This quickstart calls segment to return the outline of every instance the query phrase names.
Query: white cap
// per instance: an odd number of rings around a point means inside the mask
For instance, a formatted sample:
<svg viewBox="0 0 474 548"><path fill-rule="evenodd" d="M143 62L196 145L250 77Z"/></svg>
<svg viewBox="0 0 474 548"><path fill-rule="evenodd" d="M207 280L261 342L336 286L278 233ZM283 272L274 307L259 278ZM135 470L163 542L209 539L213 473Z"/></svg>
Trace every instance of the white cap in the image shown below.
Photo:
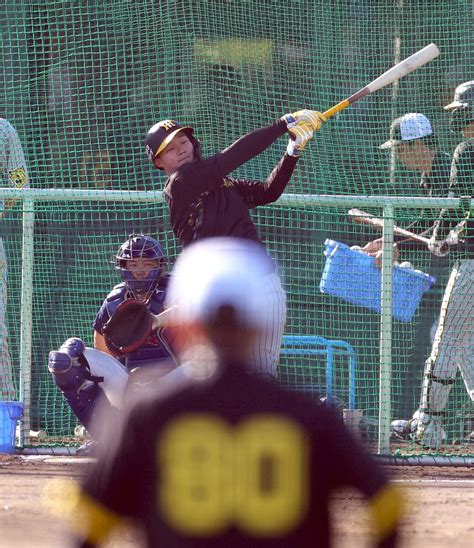
<svg viewBox="0 0 474 548"><path fill-rule="evenodd" d="M270 259L261 245L246 239L216 237L198 241L186 247L175 263L166 295L165 307L176 305L170 323L191 323L198 322L206 324L212 322L219 310L226 305L231 306L235 314L235 319L242 325L264 330L267 320L267 303L265 287L265 278L269 271Z"/></svg>
<svg viewBox="0 0 474 548"><path fill-rule="evenodd" d="M419 139L433 134L433 129L430 121L425 115L418 113L408 113L403 116L394 120L391 126L391 138L379 147L383 149L392 147L407 141Z"/></svg>

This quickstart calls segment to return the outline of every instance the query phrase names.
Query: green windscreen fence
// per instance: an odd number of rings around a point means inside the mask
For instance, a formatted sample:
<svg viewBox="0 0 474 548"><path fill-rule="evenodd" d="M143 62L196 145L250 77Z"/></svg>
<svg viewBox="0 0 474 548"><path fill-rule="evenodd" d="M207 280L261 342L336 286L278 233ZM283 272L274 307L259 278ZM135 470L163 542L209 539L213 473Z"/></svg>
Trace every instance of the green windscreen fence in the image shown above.
<svg viewBox="0 0 474 548"><path fill-rule="evenodd" d="M0 223L8 264L8 299L6 322L17 398L25 391L20 382L21 284L26 260L33 261L30 429L46 431L45 445L79 444L73 430L78 423L47 370L48 353L73 335L93 346L93 321L105 296L119 280L111 262L117 249L130 233L145 232L159 239L172 263L181 249L171 230L167 209L160 195L166 177L152 168L144 152L144 138L150 126L168 117L193 126L205 156L221 150L246 132L268 125L284 114L306 107L323 111L359 90L394 64L434 41L442 55L399 81L364 98L329 120L307 147L285 192L295 198L255 209L252 214L268 250L277 261L288 298L287 335L323 339L305 339L299 351L281 353L279 368L281 382L324 397L329 387L347 408L352 397L363 414L363 435L375 450L378 439L381 316L377 308L380 302L380 281L370 278L364 256L351 249L382 236L379 229L350 221L347 207L305 201L305 197L319 195L414 197L412 205L395 208L395 223L404 228L423 216L422 231L438 216L439 209L417 207L415 197L447 196L450 160L463 134L451 132L445 105L451 102L457 85L474 79L474 14L472 0L302 0L290 2L271 0L191 0L150 2L122 0L59 1L5 0L0 7L1 55L0 113L16 127L24 148L32 189L128 191L131 199L34 200L34 256L21 257L24 229L21 199ZM399 263L411 262L413 269L399 271L393 296L395 305L405 292L400 318L394 313L391 338L390 419L408 419L419 406L425 361L430 354L445 288L453 265L469 256L461 245L443 258L434 257L423 244L400 246ZM427 141L428 150L437 155L441 176L421 175L431 167L415 157L402 162L393 149L379 147L391 137L391 121L407 113L421 113L431 121L434 138ZM437 453L472 456L472 447L463 443L473 426L474 408L457 366L444 376L454 383L443 410L447 440ZM264 181L286 149L287 137L280 138L272 147L237 170L233 175ZM423 447L392 438L390 453L423 454ZM354 378L349 377L351 353L339 350L330 341L344 341L353 352L357 363ZM136 201L132 191L156 191L157 201ZM474 369L474 358L463 351L473 346L472 341L461 348L462 358ZM325 265L332 290L320 291ZM383 213L381 205L365 208L378 217ZM350 298L343 292L359 278ZM328 374L328 362L332 369L332 386ZM466 296L465 307L473 307Z"/></svg>

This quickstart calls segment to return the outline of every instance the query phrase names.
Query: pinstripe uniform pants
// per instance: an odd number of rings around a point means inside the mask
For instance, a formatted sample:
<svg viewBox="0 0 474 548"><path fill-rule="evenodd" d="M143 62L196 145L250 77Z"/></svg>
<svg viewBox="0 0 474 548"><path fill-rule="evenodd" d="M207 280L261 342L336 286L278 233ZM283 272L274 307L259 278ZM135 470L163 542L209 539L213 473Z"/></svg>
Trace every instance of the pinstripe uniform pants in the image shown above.
<svg viewBox="0 0 474 548"><path fill-rule="evenodd" d="M266 295L269 313L267 319L267 325L264 333L258 337L253 346L251 368L260 373L268 374L275 378L277 377L277 366L279 358L281 343L285 327L287 310L286 298L286 294L282 287L281 281L277 274L272 273L267 276Z"/></svg>
<svg viewBox="0 0 474 548"><path fill-rule="evenodd" d="M443 412L446 405L448 396L456 377L458 367L470 397L474 401L474 259L462 261L454 267L446 288L442 303L439 323L431 353L425 365L425 376L421 401L421 408L432 413Z"/></svg>

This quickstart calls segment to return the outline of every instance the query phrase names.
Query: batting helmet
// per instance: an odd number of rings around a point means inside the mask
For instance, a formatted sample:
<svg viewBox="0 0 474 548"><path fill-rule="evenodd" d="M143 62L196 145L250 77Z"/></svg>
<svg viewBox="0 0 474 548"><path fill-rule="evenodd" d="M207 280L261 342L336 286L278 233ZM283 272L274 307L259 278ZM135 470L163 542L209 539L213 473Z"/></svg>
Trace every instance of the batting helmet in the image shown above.
<svg viewBox="0 0 474 548"><path fill-rule="evenodd" d="M453 130L462 130L467 125L474 121L474 80L471 80L460 85L455 89L454 96L454 100L443 108L451 114L450 124Z"/></svg>
<svg viewBox="0 0 474 548"><path fill-rule="evenodd" d="M148 132L145 141L146 149L146 153L150 161L154 162L155 159L166 147L179 132L184 131L193 144L195 151L199 158L199 143L195 137L193 136L194 130L191 126L184 126L173 120L166 119L159 122L152 126Z"/></svg>
<svg viewBox="0 0 474 548"><path fill-rule="evenodd" d="M167 259L159 242L152 237L141 234L132 234L121 246L118 251L115 258L115 265L127 287L131 294L136 298L140 298L145 299L150 296L156 288L161 278L165 272L165 266ZM150 270L146 279L136 279L131 271L127 267L127 261L137 259L159 260L159 267Z"/></svg>

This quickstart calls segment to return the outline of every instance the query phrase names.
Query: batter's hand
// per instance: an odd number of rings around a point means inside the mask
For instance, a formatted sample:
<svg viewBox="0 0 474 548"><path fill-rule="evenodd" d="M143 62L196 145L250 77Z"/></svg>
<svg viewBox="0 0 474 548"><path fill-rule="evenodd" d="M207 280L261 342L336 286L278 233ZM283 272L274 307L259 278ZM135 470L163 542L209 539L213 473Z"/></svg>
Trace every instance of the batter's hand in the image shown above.
<svg viewBox="0 0 474 548"><path fill-rule="evenodd" d="M291 132L294 137L290 138L287 148L287 153L291 156L295 157L299 157L301 153L304 149L307 144L313 137L313 130L309 125L305 124L299 124L291 129Z"/></svg>
<svg viewBox="0 0 474 548"><path fill-rule="evenodd" d="M305 109L283 116L282 119L287 123L287 127L290 133L294 134L292 130L294 127L302 124L310 126L313 132L319 130L323 123L327 120L325 116L320 112L307 109Z"/></svg>

